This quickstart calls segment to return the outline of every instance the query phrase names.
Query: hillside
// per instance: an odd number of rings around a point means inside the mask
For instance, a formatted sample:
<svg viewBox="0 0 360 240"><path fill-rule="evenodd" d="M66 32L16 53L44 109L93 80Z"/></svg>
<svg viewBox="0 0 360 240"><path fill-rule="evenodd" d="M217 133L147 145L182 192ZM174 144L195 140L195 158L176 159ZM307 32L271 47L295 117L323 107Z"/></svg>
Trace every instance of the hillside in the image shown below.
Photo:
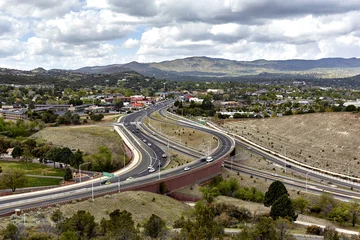
<svg viewBox="0 0 360 240"><path fill-rule="evenodd" d="M113 73L115 69L121 72L130 69L146 76L154 76L158 78L166 78L175 80L179 78L183 80L189 77L234 77L260 75L265 73L272 74L289 74L295 76L310 75L314 77L330 78L343 77L348 77L360 74L360 59L354 58L347 59L341 58L328 58L316 60L271 60L239 61L224 59L204 57L188 57L190 58L178 59L169 61L165 61L157 63L144 63L132 62L121 65L112 65L81 68L74 71L78 72L99 73Z"/></svg>
<svg viewBox="0 0 360 240"><path fill-rule="evenodd" d="M360 176L360 156L359 152L360 140L359 136L360 126L360 114L346 113L321 113L317 114L296 115L277 118L272 118L257 120L250 120L232 121L226 124L227 128L257 143L306 164L344 174Z"/></svg>

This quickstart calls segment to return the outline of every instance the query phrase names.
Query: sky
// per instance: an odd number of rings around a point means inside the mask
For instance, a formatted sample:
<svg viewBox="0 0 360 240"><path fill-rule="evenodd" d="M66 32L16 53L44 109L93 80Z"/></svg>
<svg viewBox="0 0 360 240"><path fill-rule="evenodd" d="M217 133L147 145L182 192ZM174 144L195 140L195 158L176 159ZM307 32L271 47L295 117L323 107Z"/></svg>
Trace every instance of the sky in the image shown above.
<svg viewBox="0 0 360 240"><path fill-rule="evenodd" d="M69 69L74 69L86 66L94 66L125 63L133 61L144 62L156 62L194 56L204 56L237 60L250 60L263 59L272 60L295 59L316 59L328 57L360 57L360 0L177 0L0 0L0 67L23 69L33 69L37 67Z"/></svg>

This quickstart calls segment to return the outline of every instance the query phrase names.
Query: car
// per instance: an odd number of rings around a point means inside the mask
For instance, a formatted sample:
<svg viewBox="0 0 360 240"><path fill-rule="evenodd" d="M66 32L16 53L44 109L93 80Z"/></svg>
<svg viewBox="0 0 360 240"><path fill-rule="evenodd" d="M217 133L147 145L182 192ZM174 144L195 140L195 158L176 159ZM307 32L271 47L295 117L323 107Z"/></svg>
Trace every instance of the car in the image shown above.
<svg viewBox="0 0 360 240"><path fill-rule="evenodd" d="M192 168L189 167L186 167L185 166L184 171L188 171Z"/></svg>
<svg viewBox="0 0 360 240"><path fill-rule="evenodd" d="M276 176L277 178L278 174L274 173L273 173L272 176Z"/></svg>
<svg viewBox="0 0 360 240"><path fill-rule="evenodd" d="M151 134L155 136L157 134L155 132L151 132L153 133Z"/></svg>
<svg viewBox="0 0 360 240"><path fill-rule="evenodd" d="M251 147L247 147L248 151L249 150L253 149Z"/></svg>
<svg viewBox="0 0 360 240"><path fill-rule="evenodd" d="M147 142L146 139L143 139L143 142L146 143Z"/></svg>
<svg viewBox="0 0 360 240"><path fill-rule="evenodd" d="M100 183L103 185L108 185L112 183L108 180L104 180Z"/></svg>
<svg viewBox="0 0 360 240"><path fill-rule="evenodd" d="M151 173L155 172L155 169L154 168L150 168L149 171L149 173Z"/></svg>
<svg viewBox="0 0 360 240"><path fill-rule="evenodd" d="M202 157L201 159L200 157L200 162L205 162L206 161L206 157Z"/></svg>
<svg viewBox="0 0 360 240"><path fill-rule="evenodd" d="M135 133L135 130L132 130L133 133Z"/></svg>
<svg viewBox="0 0 360 240"><path fill-rule="evenodd" d="M162 155L163 158L166 158L167 156L164 152Z"/></svg>
<svg viewBox="0 0 360 240"><path fill-rule="evenodd" d="M50 160L46 160L46 163L52 163L54 162Z"/></svg>
<svg viewBox="0 0 360 240"><path fill-rule="evenodd" d="M146 144L150 147L152 144L150 143Z"/></svg>
<svg viewBox="0 0 360 240"><path fill-rule="evenodd" d="M134 177L128 177L126 180L126 181L133 180L134 180Z"/></svg>
<svg viewBox="0 0 360 240"><path fill-rule="evenodd" d="M210 156L209 155L206 159L206 162L212 162L213 160L214 159Z"/></svg>
<svg viewBox="0 0 360 240"><path fill-rule="evenodd" d="M292 166L290 164L286 164L287 169L288 168L291 168Z"/></svg>
<svg viewBox="0 0 360 240"><path fill-rule="evenodd" d="M153 166L151 165L149 165L148 168L149 169L153 168Z"/></svg>
<svg viewBox="0 0 360 240"><path fill-rule="evenodd" d="M126 126L128 126L128 123L123 124Z"/></svg>

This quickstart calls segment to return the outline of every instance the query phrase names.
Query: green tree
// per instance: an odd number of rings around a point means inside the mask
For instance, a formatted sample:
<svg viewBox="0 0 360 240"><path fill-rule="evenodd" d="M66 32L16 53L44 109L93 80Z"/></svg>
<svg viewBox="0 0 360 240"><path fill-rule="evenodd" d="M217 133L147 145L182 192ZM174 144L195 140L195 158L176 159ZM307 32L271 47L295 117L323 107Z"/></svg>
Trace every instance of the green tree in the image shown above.
<svg viewBox="0 0 360 240"><path fill-rule="evenodd" d="M356 200L351 200L349 204L349 208L350 212L352 226L354 227L357 222L358 222L358 218L360 214L360 205L358 201Z"/></svg>
<svg viewBox="0 0 360 240"><path fill-rule="evenodd" d="M110 149L108 147L104 146L99 146L98 149L98 153L89 155L84 158L85 162L91 162L91 170L93 171L97 171L101 172L106 171L110 171L113 169L112 160L112 153Z"/></svg>
<svg viewBox="0 0 360 240"><path fill-rule="evenodd" d="M62 211L61 211L58 209L56 209L56 210L52 212L51 217L50 217L52 221L55 221L53 222L58 223L64 219L64 217Z"/></svg>
<svg viewBox="0 0 360 240"><path fill-rule="evenodd" d="M103 229L105 235L111 239L114 238L120 239L122 240L139 239L138 231L135 227L132 217L131 213L130 213L125 210L120 212L119 208L118 210L115 210L109 214L110 218L111 219L107 220L103 219L101 222L101 229Z"/></svg>
<svg viewBox="0 0 360 240"><path fill-rule="evenodd" d="M336 202L333 195L329 193L323 193L320 195L319 206L323 214L326 216L331 212L334 207L336 207Z"/></svg>
<svg viewBox="0 0 360 240"><path fill-rule="evenodd" d="M76 232L72 231L65 231L67 232L63 232L60 237L60 240L79 240L78 234Z"/></svg>
<svg viewBox="0 0 360 240"><path fill-rule="evenodd" d="M331 210L328 215L328 218L341 224L350 220L351 218L350 210L348 205L344 203L340 203Z"/></svg>
<svg viewBox="0 0 360 240"><path fill-rule="evenodd" d="M119 100L116 100L114 104L114 109L117 111L119 111L124 105L123 101Z"/></svg>
<svg viewBox="0 0 360 240"><path fill-rule="evenodd" d="M202 187L199 189L202 194L202 198L208 203L212 203L216 197L220 195L220 193L217 187L213 187L207 186L206 187Z"/></svg>
<svg viewBox="0 0 360 240"><path fill-rule="evenodd" d="M70 165L76 168L78 168L80 164L82 164L84 162L83 159L83 153L78 149L71 157L70 161Z"/></svg>
<svg viewBox="0 0 360 240"><path fill-rule="evenodd" d="M265 206L270 207L274 202L285 194L288 195L288 192L286 188L282 182L278 181L274 181L269 187L268 191L265 194L264 200L264 204Z"/></svg>
<svg viewBox="0 0 360 240"><path fill-rule="evenodd" d="M0 185L6 188L9 188L13 191L11 192L15 192L16 188L18 188L25 187L27 183L27 179L23 170L19 169L9 169L5 171L0 175Z"/></svg>
<svg viewBox="0 0 360 240"><path fill-rule="evenodd" d="M185 224L181 231L183 235L185 235L187 239L213 239L217 237L221 237L223 235L224 231L223 227L219 223L214 220L215 215L215 211L214 207L210 204L206 204L202 201L196 202L195 208L193 214L193 220L188 219Z"/></svg>
<svg viewBox="0 0 360 240"><path fill-rule="evenodd" d="M295 221L297 217L297 215L296 215L291 201L287 194L284 194L284 195L277 199L273 204L271 208L270 215L273 219L276 219L280 217L285 218L291 219L291 220Z"/></svg>
<svg viewBox="0 0 360 240"><path fill-rule="evenodd" d="M3 239L16 240L20 239L19 238L19 231L17 226L12 223L9 223L6 227L2 232Z"/></svg>
<svg viewBox="0 0 360 240"><path fill-rule="evenodd" d="M303 197L299 197L296 199L292 200L293 205L295 209L299 210L301 214L302 214L309 204L309 202L305 199Z"/></svg>
<svg viewBox="0 0 360 240"><path fill-rule="evenodd" d="M71 170L68 166L67 168L66 166L64 176L64 181L69 181L73 179L73 175Z"/></svg>
<svg viewBox="0 0 360 240"><path fill-rule="evenodd" d="M79 210L71 217L66 219L58 224L58 226L62 233L64 233L68 231L72 232L76 232L77 236L82 238L89 239L95 236L96 234L96 229L97 225L94 220L95 218L88 212L83 210Z"/></svg>
<svg viewBox="0 0 360 240"><path fill-rule="evenodd" d="M277 237L277 235L274 222L271 218L267 217L261 217L257 223L255 224L253 234L254 238L252 239L271 240L279 239Z"/></svg>
<svg viewBox="0 0 360 240"><path fill-rule="evenodd" d="M352 105L348 105L347 107L346 105L345 111L349 112L353 112L357 110L356 106Z"/></svg>
<svg viewBox="0 0 360 240"><path fill-rule="evenodd" d="M166 224L164 220L163 220L158 216L154 214L153 213L149 219L148 219L144 225L144 233L146 236L150 236L152 238L158 238L162 236L166 233L167 229L166 228Z"/></svg>
<svg viewBox="0 0 360 240"><path fill-rule="evenodd" d="M14 148L11 154L13 158L20 158L22 155L23 151L22 147L18 146L14 147Z"/></svg>

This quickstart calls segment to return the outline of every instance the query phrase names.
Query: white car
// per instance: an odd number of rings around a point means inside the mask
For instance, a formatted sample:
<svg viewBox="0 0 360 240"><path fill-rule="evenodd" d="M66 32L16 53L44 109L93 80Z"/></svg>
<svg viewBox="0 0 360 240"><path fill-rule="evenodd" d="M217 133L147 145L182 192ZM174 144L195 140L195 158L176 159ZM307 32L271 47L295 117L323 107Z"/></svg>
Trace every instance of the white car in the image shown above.
<svg viewBox="0 0 360 240"><path fill-rule="evenodd" d="M192 168L189 167L186 167L185 166L184 171L188 171Z"/></svg>
<svg viewBox="0 0 360 240"><path fill-rule="evenodd" d="M213 160L214 159L210 156L209 155L206 159L206 162L212 162Z"/></svg>
<svg viewBox="0 0 360 240"><path fill-rule="evenodd" d="M146 139L143 139L143 142L146 143Z"/></svg>
<svg viewBox="0 0 360 240"><path fill-rule="evenodd" d="M128 177L126 180L126 181L133 180L135 178L133 177Z"/></svg>
<svg viewBox="0 0 360 240"><path fill-rule="evenodd" d="M150 147L152 144L150 143L146 144Z"/></svg>
<svg viewBox="0 0 360 240"><path fill-rule="evenodd" d="M155 172L155 169L154 168L150 168L149 171L149 173L151 173Z"/></svg>
<svg viewBox="0 0 360 240"><path fill-rule="evenodd" d="M153 166L151 165L149 165L148 168L149 169L153 168Z"/></svg>
<svg viewBox="0 0 360 240"><path fill-rule="evenodd" d="M162 155L163 158L166 158L167 156L164 152Z"/></svg>

